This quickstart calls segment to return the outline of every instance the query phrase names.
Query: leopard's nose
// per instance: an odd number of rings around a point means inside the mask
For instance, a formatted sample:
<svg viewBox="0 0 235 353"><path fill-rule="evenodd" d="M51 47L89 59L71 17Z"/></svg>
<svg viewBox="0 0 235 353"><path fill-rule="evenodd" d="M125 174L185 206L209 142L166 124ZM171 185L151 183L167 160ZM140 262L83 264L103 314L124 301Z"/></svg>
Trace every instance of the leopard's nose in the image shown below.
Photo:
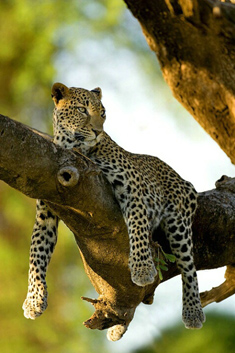
<svg viewBox="0 0 235 353"><path fill-rule="evenodd" d="M97 138L102 131L100 131L92 129L92 130L95 134Z"/></svg>

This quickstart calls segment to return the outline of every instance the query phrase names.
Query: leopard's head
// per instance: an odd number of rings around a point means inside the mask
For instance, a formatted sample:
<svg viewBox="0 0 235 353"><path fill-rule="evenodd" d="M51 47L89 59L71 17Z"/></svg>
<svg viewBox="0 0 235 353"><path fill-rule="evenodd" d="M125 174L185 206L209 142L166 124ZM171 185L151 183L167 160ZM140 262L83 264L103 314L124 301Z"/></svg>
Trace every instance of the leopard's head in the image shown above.
<svg viewBox="0 0 235 353"><path fill-rule="evenodd" d="M85 89L72 87L70 88L60 83L55 83L52 88L52 97L55 104L54 115L54 129L55 131L59 125L60 131L68 133L72 136L84 143L96 143L100 136L103 130L103 125L106 117L104 107L101 102L102 92L100 88L96 88L90 91Z"/></svg>

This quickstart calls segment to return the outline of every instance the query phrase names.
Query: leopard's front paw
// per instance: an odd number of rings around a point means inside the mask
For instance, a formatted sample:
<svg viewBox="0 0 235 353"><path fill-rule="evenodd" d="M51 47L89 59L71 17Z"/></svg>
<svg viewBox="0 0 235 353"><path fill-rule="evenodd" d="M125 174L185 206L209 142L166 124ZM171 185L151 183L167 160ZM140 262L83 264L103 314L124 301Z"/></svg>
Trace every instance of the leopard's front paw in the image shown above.
<svg viewBox="0 0 235 353"><path fill-rule="evenodd" d="M138 263L132 262L130 258L129 262L129 266L131 271L131 278L133 282L134 283L139 286L143 287L152 283L153 283L157 274L157 271L153 262L149 260L148 262Z"/></svg>
<svg viewBox="0 0 235 353"><path fill-rule="evenodd" d="M24 311L24 315L27 319L31 319L34 320L38 317L46 310L47 306L47 294L46 290L42 293L44 294L36 293L37 294L32 293L28 293L27 297L24 302L22 307Z"/></svg>
<svg viewBox="0 0 235 353"><path fill-rule="evenodd" d="M203 325L206 319L201 307L192 307L184 309L183 308L182 319L186 328L191 329L200 329Z"/></svg>

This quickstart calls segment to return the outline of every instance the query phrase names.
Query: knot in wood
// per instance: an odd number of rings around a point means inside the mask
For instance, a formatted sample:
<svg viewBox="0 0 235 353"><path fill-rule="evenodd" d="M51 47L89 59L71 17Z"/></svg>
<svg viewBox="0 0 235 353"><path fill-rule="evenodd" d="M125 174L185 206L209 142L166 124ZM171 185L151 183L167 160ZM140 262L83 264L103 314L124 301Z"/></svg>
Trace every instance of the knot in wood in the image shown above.
<svg viewBox="0 0 235 353"><path fill-rule="evenodd" d="M69 187L75 186L78 182L79 178L79 173L77 169L75 167L71 166L69 166L61 168L57 174L58 181L64 186Z"/></svg>

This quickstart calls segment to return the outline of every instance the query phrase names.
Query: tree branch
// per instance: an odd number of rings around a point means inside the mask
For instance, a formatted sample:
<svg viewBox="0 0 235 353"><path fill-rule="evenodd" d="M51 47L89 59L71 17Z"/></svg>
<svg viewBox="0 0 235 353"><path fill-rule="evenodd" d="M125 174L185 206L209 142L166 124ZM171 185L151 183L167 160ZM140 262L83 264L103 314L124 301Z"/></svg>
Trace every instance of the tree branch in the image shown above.
<svg viewBox="0 0 235 353"><path fill-rule="evenodd" d="M221 285L211 289L210 291L206 291L202 293L201 294L201 300L203 307L213 302L220 302L232 295L235 294L235 267L233 266L228 266L226 271L225 274L225 278L226 280Z"/></svg>
<svg viewBox="0 0 235 353"><path fill-rule="evenodd" d="M219 145L231 160L235 164L235 59L235 50L234 46L235 32L235 4L209 0L177 0L173 1L167 0L124 0L133 14L139 21L148 44L158 57L163 75L177 100L183 105Z"/></svg>
<svg viewBox="0 0 235 353"><path fill-rule="evenodd" d="M75 151L64 150L57 145L53 144L51 140L27 127L4 116L0 116L0 179L29 197L43 199L49 206L66 224L73 232L81 254L86 272L99 295L98 299L82 298L91 302L96 310L92 317L84 323L86 327L94 329L102 329L113 327L109 332L109 339L114 340L120 338L127 328L133 317L136 308L141 302L152 304L155 289L159 283L158 277L154 284L142 288L132 283L128 266L129 248L129 241L126 227L118 205L114 197L110 186L95 164L87 158ZM235 185L235 179L223 178L217 184L217 188L200 194L199 204L194 223L194 242L195 262L197 269L208 269L233 264L235 249L234 235L235 221L235 199L234 195ZM165 251L169 251L169 246L160 228L154 235L154 240L159 242ZM164 273L164 282L179 273L174 264L169 264L169 270ZM71 183L69 176L71 172Z"/></svg>

